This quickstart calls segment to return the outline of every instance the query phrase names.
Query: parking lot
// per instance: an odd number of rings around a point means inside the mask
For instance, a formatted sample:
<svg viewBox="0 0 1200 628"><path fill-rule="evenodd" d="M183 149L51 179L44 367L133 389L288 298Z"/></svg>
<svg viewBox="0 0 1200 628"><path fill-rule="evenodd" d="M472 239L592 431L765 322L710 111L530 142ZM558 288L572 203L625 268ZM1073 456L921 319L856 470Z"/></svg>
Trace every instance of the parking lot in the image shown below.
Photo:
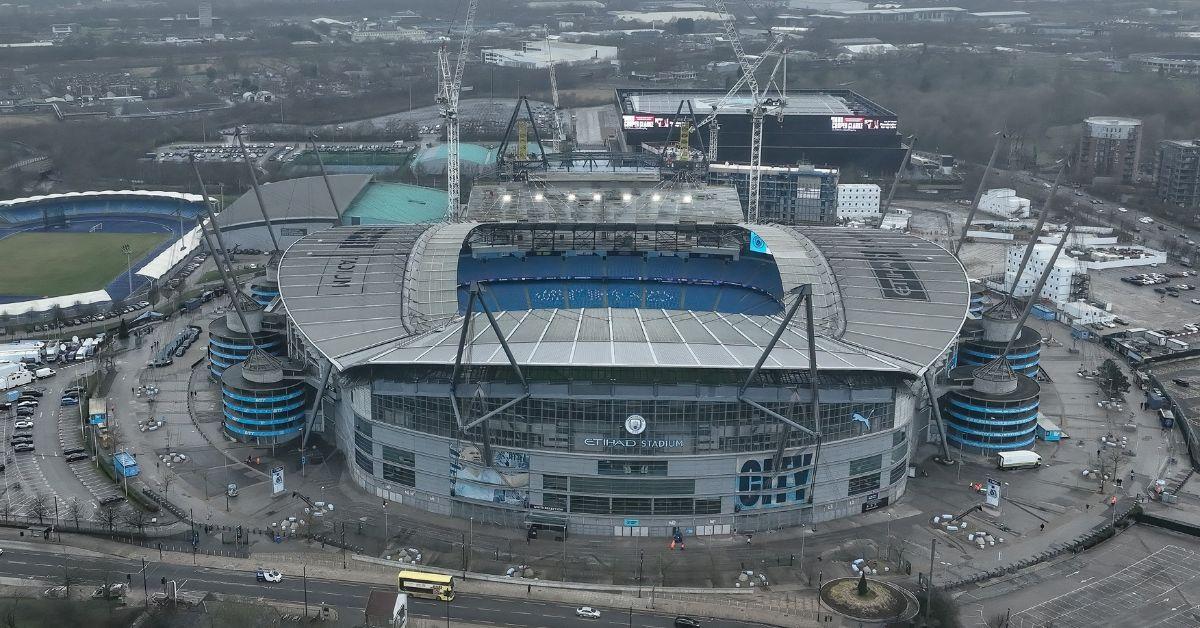
<svg viewBox="0 0 1200 628"><path fill-rule="evenodd" d="M1168 283L1146 286L1136 285L1120 280L1124 277L1150 272L1181 274L1190 270L1174 264L1165 264L1158 268L1138 267L1090 271L1091 295L1094 300L1113 304L1112 312L1128 322L1130 327L1143 327L1155 330L1165 328L1179 330L1186 324L1200 324L1200 305L1190 303L1193 298L1200 299L1200 290L1179 290L1179 297L1171 297L1166 293L1155 292L1155 288L1185 284L1191 286L1200 284L1200 276L1169 278Z"/></svg>
<svg viewBox="0 0 1200 628"><path fill-rule="evenodd" d="M965 591L957 597L964 626L983 626L989 620L1011 611L1010 628L1095 628L1111 626L1197 626L1192 614L1200 611L1200 607L1190 601L1200 597L1200 567L1193 537L1155 527L1137 525L1093 550L1035 569L1020 573L982 588Z"/></svg>

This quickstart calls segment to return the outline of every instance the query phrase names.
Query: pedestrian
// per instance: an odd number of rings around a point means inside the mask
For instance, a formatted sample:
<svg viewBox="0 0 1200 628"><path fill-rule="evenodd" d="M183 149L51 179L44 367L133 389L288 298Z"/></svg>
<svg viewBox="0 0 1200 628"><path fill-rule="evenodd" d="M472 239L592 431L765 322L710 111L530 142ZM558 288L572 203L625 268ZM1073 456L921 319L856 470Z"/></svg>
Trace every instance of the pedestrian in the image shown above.
<svg viewBox="0 0 1200 628"><path fill-rule="evenodd" d="M1043 532L1044 532L1045 528L1045 524L1041 522L1040 527L1040 531Z"/></svg>

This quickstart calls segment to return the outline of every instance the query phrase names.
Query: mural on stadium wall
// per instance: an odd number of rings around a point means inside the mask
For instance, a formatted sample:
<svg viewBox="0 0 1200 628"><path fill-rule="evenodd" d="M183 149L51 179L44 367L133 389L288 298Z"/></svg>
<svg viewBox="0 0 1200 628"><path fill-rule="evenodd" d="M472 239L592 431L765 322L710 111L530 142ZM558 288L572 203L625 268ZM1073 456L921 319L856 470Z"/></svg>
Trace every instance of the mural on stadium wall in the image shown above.
<svg viewBox="0 0 1200 628"><path fill-rule="evenodd" d="M510 505L524 506L528 504L529 490L529 458L527 454L501 450L493 450L493 461L490 467L484 465L483 451L471 443L451 443L449 447L451 495L470 499Z"/></svg>

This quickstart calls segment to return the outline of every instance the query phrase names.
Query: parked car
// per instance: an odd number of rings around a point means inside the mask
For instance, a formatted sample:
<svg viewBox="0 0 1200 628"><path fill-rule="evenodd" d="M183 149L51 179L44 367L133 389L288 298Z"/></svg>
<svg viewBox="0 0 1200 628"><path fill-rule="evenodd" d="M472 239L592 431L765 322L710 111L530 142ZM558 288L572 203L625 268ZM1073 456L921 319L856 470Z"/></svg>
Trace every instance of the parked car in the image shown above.
<svg viewBox="0 0 1200 628"><path fill-rule="evenodd" d="M75 453L77 454L72 454L65 457L66 461L70 463L80 461L84 461L89 459L89 455L85 453Z"/></svg>
<svg viewBox="0 0 1200 628"><path fill-rule="evenodd" d="M1190 387L1190 383L1186 380L1179 378L1175 378L1171 381L1177 385L1181 387Z"/></svg>
<svg viewBox="0 0 1200 628"><path fill-rule="evenodd" d="M63 450L63 455L71 455L85 452L85 449L81 447L77 447L73 448L68 448Z"/></svg>
<svg viewBox="0 0 1200 628"><path fill-rule="evenodd" d="M34 444L23 443L14 445L14 451L19 453L22 452L31 452L35 450Z"/></svg>
<svg viewBox="0 0 1200 628"><path fill-rule="evenodd" d="M31 429L33 428L34 424L32 421L24 420L20 420L14 423L14 429L18 430Z"/></svg>
<svg viewBox="0 0 1200 628"><path fill-rule="evenodd" d="M25 397L34 397L39 398L43 397L44 393L42 391L34 389L30 389L28 390L24 390L20 392L20 396Z"/></svg>

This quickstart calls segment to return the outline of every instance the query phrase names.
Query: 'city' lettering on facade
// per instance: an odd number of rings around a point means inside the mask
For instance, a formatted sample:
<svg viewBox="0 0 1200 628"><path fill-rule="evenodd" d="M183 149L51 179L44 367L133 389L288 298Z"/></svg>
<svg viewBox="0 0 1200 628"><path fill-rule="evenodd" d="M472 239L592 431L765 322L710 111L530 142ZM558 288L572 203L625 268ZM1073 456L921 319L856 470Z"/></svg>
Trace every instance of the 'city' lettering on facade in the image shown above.
<svg viewBox="0 0 1200 628"><path fill-rule="evenodd" d="M774 458L750 459L743 461L740 467L738 480L739 504L743 510L763 506L776 506L791 502L804 502L812 458L812 453L783 456L780 461L780 473L774 473Z"/></svg>

